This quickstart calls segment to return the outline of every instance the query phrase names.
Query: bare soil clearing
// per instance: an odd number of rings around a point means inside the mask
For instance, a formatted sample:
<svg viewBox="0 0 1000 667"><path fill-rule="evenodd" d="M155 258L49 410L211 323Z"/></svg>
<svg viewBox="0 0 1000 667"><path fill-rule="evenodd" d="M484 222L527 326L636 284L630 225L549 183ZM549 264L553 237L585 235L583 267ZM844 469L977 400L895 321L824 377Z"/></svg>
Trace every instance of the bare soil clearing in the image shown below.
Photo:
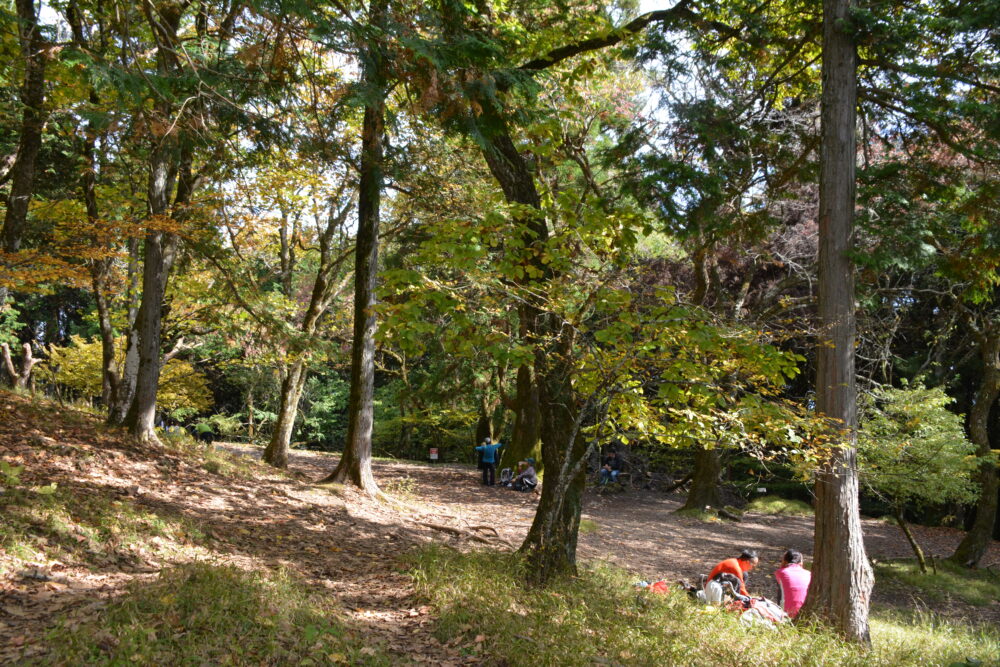
<svg viewBox="0 0 1000 667"><path fill-rule="evenodd" d="M45 633L60 616L75 625L95 619L108 600L122 594L129 582L150 580L170 564L195 560L235 564L248 569L287 568L316 589L329 591L354 626L404 660L421 659L435 664L458 665L476 661L461 654L462 645L444 646L433 636L434 612L413 595L404 555L423 543L449 543L461 548L511 549L519 545L531 523L538 495L480 486L475 468L463 465L376 461L375 476L396 501L375 501L348 487L319 487L310 483L331 471L337 457L298 450L290 457L290 476L258 466L246 479L220 476L187 457L165 450L137 449L117 433L104 431L96 419L70 409L61 410L0 392L0 459L25 467L21 483L30 486L58 483L60 491L83 503L98 498L194 527L195 536L156 537L145 542L96 544L71 526L60 537L58 561L48 538L38 538L29 557L0 551L0 664L45 656ZM747 515L741 523L707 523L674 515L681 498L641 490L618 494L587 493L584 514L597 528L580 536L580 556L583 562L602 559L633 571L637 578L692 578L746 545L761 552L762 565L750 588L768 595L774 594L769 574L783 550L791 546L811 555L812 519ZM870 555L878 560L909 556L909 548L896 526L867 519L864 525ZM961 537L955 530L916 527L915 532L929 554L948 555ZM1000 624L999 601L988 608L946 604L947 615ZM915 601L904 592L876 588L875 602L913 608ZM260 450L244 445L216 445L233 453L256 457ZM994 543L984 564L1000 567L1000 544Z"/></svg>

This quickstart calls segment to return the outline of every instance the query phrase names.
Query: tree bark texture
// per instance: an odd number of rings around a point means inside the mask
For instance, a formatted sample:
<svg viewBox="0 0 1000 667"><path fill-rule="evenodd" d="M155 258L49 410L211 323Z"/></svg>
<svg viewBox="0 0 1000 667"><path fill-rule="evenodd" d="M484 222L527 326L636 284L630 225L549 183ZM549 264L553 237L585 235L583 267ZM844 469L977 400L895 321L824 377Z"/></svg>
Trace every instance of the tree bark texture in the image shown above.
<svg viewBox="0 0 1000 667"><path fill-rule="evenodd" d="M720 452L716 449L698 448L695 452L694 471L691 478L691 487L682 510L703 510L707 507L718 509L722 506L721 496L719 490L719 481L722 468Z"/></svg>
<svg viewBox="0 0 1000 667"><path fill-rule="evenodd" d="M973 523L951 557L952 561L967 567L977 567L989 546L997 518L998 502L998 478L997 457L992 451L989 433L990 412L994 407L1000 394L1000 329L990 325L980 337L980 356L982 361L983 375L969 417L970 438L977 447L977 456L981 459L978 475L980 494Z"/></svg>
<svg viewBox="0 0 1000 667"><path fill-rule="evenodd" d="M542 456L546 471L541 498L531 527L519 550L526 558L529 583L543 585L557 577L576 574L576 556L582 497L586 482L587 445L579 434L580 416L571 385L572 375L573 329L563 326L555 350L536 349L535 366L542 380L538 386L540 396ZM539 323L541 329L554 329L553 322ZM539 318L551 320L554 316L542 313Z"/></svg>
<svg viewBox="0 0 1000 667"><path fill-rule="evenodd" d="M22 109L21 132L15 161L11 170L12 181L2 228L0 232L0 250L9 253L17 252L21 244L26 225L28 211L33 189L37 158L40 151L47 112L44 107L45 97L45 71L48 54L37 19L34 0L15 0L21 54L24 65L24 77L20 94L20 101ZM6 280L0 280L0 306L6 301L8 288L3 285Z"/></svg>
<svg viewBox="0 0 1000 667"><path fill-rule="evenodd" d="M817 343L817 411L828 418L835 438L831 453L816 477L815 554L812 578L803 615L828 621L844 638L864 644L870 643L868 611L874 576L866 557L860 524L856 448L855 317L853 265L847 253L852 249L856 161L856 52L852 37L846 30L850 0L823 0L823 71L819 241L819 302L820 333Z"/></svg>
<svg viewBox="0 0 1000 667"><path fill-rule="evenodd" d="M134 397L125 420L131 434L141 442L156 441L155 428L156 398L161 368L162 311L169 273L175 260L179 242L178 234L160 229L158 225L145 234L142 285L142 297L134 329L138 335L138 368ZM155 147L151 158L148 190L149 214L160 222L169 215L171 193L179 179L176 158L176 137L162 137Z"/></svg>
<svg viewBox="0 0 1000 667"><path fill-rule="evenodd" d="M277 468L287 468L288 462L288 453L299 404L307 376L306 362L301 359L290 365L281 385L280 405L271 439L262 457L265 462Z"/></svg>
<svg viewBox="0 0 1000 667"><path fill-rule="evenodd" d="M370 101L366 103L363 121L355 263L354 316L348 433L343 454L337 466L324 482L350 482L372 495L379 493L372 471L371 462L372 449L375 337L377 322L375 313L381 190L383 185L383 143L386 90L384 45L374 40L370 45L362 76L370 92ZM370 9L370 20L373 26L382 28L386 18L387 0L373 0Z"/></svg>
<svg viewBox="0 0 1000 667"><path fill-rule="evenodd" d="M519 442L526 443L531 436L528 426L536 416L541 444L541 460L546 472L541 499L531 528L519 550L527 557L529 578L533 584L542 585L561 575L575 573L577 544L582 494L586 479L586 446L579 437L579 414L571 382L572 368L573 328L561 326L553 314L545 312L544 304L531 302L531 294L545 294L545 283L552 278L552 268L537 261L537 253L530 256L540 277L531 280L528 301L520 309L522 339L535 346L532 374L518 375L518 400L520 427ZM548 233L532 171L516 147L501 115L486 102L481 118L490 126L484 133L488 138L483 154L491 173L499 184L508 202L521 205L525 211L514 221L526 248L538 247L547 241ZM530 411L532 403L538 406L537 414Z"/></svg>
<svg viewBox="0 0 1000 667"><path fill-rule="evenodd" d="M531 457L539 462L538 470L542 469L542 456L540 456L540 437L541 418L539 394L532 366L524 365L517 368L515 401L514 406L515 419L511 441L504 456L515 462ZM527 322L528 312L526 307L522 307L519 312L522 323ZM526 327L522 325L522 340L527 334Z"/></svg>
<svg viewBox="0 0 1000 667"><path fill-rule="evenodd" d="M127 291L128 319L126 353L119 378L117 390L109 407L107 423L112 426L123 426L134 397L138 375L139 357L139 338L137 326L140 299L139 282L139 257L140 243L138 238L129 238L128 285Z"/></svg>

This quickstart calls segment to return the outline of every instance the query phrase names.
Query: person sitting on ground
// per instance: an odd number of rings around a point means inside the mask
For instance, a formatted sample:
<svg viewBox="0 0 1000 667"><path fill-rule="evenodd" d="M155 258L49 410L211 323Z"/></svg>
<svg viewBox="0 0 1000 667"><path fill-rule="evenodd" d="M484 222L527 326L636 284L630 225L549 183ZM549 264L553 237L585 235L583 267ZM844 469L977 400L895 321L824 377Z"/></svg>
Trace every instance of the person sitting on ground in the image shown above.
<svg viewBox="0 0 1000 667"><path fill-rule="evenodd" d="M481 445L475 447L476 451L482 453L482 481L483 485L491 486L495 485L497 455L497 451L503 446L502 443L492 443L491 438L486 437Z"/></svg>
<svg viewBox="0 0 1000 667"><path fill-rule="evenodd" d="M749 549L744 549L740 554L738 558L731 558L722 561L715 566L708 576L707 581L717 580L721 574L726 573L732 574L739 580L740 588L739 593L744 596L749 595L747 588L748 574L756 566L759 561L756 551Z"/></svg>
<svg viewBox="0 0 1000 667"><path fill-rule="evenodd" d="M782 558L781 567L773 574L779 585L779 598L778 602L790 618L795 618L805 601L812 574L802 566L802 555L798 550L788 549Z"/></svg>
<svg viewBox="0 0 1000 667"><path fill-rule="evenodd" d="M518 463L519 473L510 483L509 488L519 491L525 492L533 490L537 485L538 481L536 472L534 466L535 460L530 457Z"/></svg>
<svg viewBox="0 0 1000 667"><path fill-rule="evenodd" d="M607 484L609 480L616 483L620 473L621 461L614 450L611 450L604 460L600 473L600 484Z"/></svg>

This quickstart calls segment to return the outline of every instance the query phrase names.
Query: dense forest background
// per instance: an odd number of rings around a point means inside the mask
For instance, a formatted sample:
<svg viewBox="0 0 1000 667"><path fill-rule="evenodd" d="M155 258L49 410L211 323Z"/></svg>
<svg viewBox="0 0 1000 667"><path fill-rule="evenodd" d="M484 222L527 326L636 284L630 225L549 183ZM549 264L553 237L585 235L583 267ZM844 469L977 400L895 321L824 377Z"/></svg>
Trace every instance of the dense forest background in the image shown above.
<svg viewBox="0 0 1000 667"><path fill-rule="evenodd" d="M16 0L0 10L0 185L5 203L0 260L0 334L6 383L93 409L150 446L175 426L209 439L261 444L266 462L284 468L291 447L344 452L330 478L375 490L370 455L475 462L473 445L488 437L508 443L501 466L532 456L543 470L547 495L527 545L560 551L573 564L581 488L602 454L614 448L626 458L632 484L663 489L689 484L688 510L742 504L760 488L812 502L816 471L839 460L845 425L849 468L857 445L863 510L970 530L956 559L974 566L1000 528L997 518L1000 369L1000 178L1000 2L956 0L844 3L798 0L685 0L661 9L635 3L539 0L341 3L300 0L51 0ZM850 407L837 416L823 375L830 349L850 357ZM834 199L847 214L841 246L822 251ZM848 168L830 150L835 107L842 100ZM848 60L840 83L831 76L838 47ZM546 555L536 576L566 564ZM824 256L847 263L831 273Z"/></svg>

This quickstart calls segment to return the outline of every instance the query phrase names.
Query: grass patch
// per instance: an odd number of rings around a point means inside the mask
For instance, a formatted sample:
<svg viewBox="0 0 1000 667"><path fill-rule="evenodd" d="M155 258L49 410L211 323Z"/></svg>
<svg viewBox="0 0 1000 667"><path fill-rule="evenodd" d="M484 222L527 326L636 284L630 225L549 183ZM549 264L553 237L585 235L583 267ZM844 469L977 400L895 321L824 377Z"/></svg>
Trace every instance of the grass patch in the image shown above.
<svg viewBox="0 0 1000 667"><path fill-rule="evenodd" d="M253 479L260 464L253 459L217 448L214 444L200 442L182 430L171 433L162 433L162 442L167 450L180 456L197 461L201 468L209 473L235 479Z"/></svg>
<svg viewBox="0 0 1000 667"><path fill-rule="evenodd" d="M307 588L284 573L265 575L229 566L193 563L163 571L157 581L132 586L127 594L110 605L93 624L80 625L65 620L48 634L51 653L62 664L114 665L281 664L311 665L346 664L391 665L393 660L347 624L328 604L328 596L310 595Z"/></svg>
<svg viewBox="0 0 1000 667"><path fill-rule="evenodd" d="M122 560L139 560L135 551L169 549L168 543L201 542L205 537L190 520L177 516L164 516L153 513L127 499L115 499L101 495L86 495L60 487L50 494L36 494L23 491L5 495L7 505L0 507L4 519L0 524L0 548L15 559L9 567L19 567L22 563L55 560L69 561L76 560L99 566ZM164 538L154 544L150 538ZM0 561L0 571L5 568Z"/></svg>
<svg viewBox="0 0 1000 667"><path fill-rule="evenodd" d="M579 532L582 534L588 534L596 532L599 530L599 524L595 521L588 519L581 519L579 526Z"/></svg>
<svg viewBox="0 0 1000 667"><path fill-rule="evenodd" d="M972 658L988 663L1000 654L1000 632L944 623L928 617L875 616L872 623L873 649L866 652L819 628L787 626L774 631L745 629L734 616L724 612L709 613L680 593L664 596L635 593L629 583L635 576L603 565L543 589L526 589L521 582L525 564L516 556L489 552L460 553L444 547L433 547L416 556L413 573L418 590L439 612L438 638L456 643L466 655L488 664L539 665L591 665L596 664L733 666L790 665L826 665L870 667L946 665Z"/></svg>
<svg viewBox="0 0 1000 667"><path fill-rule="evenodd" d="M788 499L771 495L767 495L755 499L750 502L745 511L770 515L814 516L814 510L809 504L799 500Z"/></svg>
<svg viewBox="0 0 1000 667"><path fill-rule="evenodd" d="M958 599L972 605L986 606L1000 600L1000 582L995 574L982 570L970 570L949 561L936 561L937 573L930 571L926 575L920 572L919 567L913 558L876 563L876 573L880 579L916 595L936 601L945 601L951 599Z"/></svg>
<svg viewBox="0 0 1000 667"><path fill-rule="evenodd" d="M679 509L674 512L678 516L693 519L705 522L721 522L721 518L714 512L707 512L701 509Z"/></svg>
<svg viewBox="0 0 1000 667"><path fill-rule="evenodd" d="M389 480L381 484L381 490L386 493L405 503L411 503L419 499L416 492L417 486L416 479L408 477L397 477Z"/></svg>

